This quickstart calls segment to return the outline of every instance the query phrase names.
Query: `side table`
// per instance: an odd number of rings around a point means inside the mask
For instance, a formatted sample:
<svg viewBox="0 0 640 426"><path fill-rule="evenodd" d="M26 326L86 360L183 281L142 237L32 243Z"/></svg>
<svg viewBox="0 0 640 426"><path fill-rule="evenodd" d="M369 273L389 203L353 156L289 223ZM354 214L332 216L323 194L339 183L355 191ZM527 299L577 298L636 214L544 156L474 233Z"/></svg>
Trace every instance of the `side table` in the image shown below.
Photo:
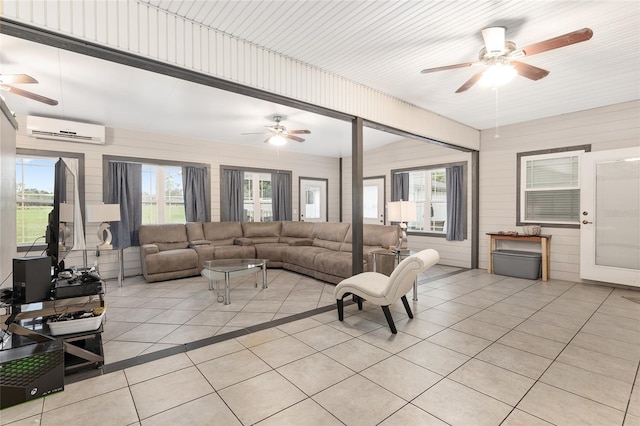
<svg viewBox="0 0 640 426"><path fill-rule="evenodd" d="M123 249L108 248L97 245L96 248L96 262L97 260L96 268L96 272L100 275L99 268L99 262L101 251L110 251L117 250L118 262L118 287L123 287L124 277L123 252Z"/></svg>
<svg viewBox="0 0 640 426"><path fill-rule="evenodd" d="M541 247L542 281L545 282L550 278L550 247L551 235L539 235L535 236L529 235L516 235L496 233L487 233L489 239L488 244L488 261L487 272L492 275L493 271L493 259L492 252L497 249L497 241L506 241L535 242L539 243Z"/></svg>

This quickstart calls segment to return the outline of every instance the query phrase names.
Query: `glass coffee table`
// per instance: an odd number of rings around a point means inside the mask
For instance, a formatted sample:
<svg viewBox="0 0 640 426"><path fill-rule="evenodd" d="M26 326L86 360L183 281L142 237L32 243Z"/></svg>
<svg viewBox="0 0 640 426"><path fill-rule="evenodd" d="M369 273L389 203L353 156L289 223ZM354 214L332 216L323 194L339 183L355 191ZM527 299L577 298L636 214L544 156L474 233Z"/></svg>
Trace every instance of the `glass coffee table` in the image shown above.
<svg viewBox="0 0 640 426"><path fill-rule="evenodd" d="M257 289L257 276L260 269L262 270L262 289L267 288L267 272L266 267L268 259L220 259L218 260L205 261L203 265L202 275L209 280L209 290L213 290L213 281L216 281L216 289L218 302L222 302L226 305L230 304L230 295L229 282L231 278L237 277L253 273L255 274L255 286ZM224 280L225 285L224 290L224 295L221 296L219 290L219 281Z"/></svg>

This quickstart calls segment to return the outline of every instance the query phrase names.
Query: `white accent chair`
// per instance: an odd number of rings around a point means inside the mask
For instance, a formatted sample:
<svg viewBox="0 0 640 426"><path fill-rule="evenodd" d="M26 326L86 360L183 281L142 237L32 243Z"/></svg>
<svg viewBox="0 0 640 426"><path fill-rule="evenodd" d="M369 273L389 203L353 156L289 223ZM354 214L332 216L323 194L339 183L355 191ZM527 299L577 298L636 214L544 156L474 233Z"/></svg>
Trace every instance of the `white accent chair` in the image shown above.
<svg viewBox="0 0 640 426"><path fill-rule="evenodd" d="M381 307L392 333L396 335L397 331L389 307L400 298L410 319L414 317L406 297L419 273L431 267L439 261L439 253L432 249L426 249L406 258L399 263L390 276L375 272L364 272L345 279L336 286L334 293L337 303L339 320L343 322L344 316L343 298L352 294L361 311L363 299Z"/></svg>

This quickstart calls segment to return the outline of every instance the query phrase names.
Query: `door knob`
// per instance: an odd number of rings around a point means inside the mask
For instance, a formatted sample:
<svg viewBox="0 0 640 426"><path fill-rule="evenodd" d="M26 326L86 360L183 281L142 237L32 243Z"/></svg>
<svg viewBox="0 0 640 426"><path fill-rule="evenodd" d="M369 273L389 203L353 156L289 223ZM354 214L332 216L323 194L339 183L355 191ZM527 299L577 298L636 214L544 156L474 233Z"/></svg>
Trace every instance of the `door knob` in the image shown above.
<svg viewBox="0 0 640 426"><path fill-rule="evenodd" d="M583 219L582 224L592 224L593 222L585 220L584 221Z"/></svg>

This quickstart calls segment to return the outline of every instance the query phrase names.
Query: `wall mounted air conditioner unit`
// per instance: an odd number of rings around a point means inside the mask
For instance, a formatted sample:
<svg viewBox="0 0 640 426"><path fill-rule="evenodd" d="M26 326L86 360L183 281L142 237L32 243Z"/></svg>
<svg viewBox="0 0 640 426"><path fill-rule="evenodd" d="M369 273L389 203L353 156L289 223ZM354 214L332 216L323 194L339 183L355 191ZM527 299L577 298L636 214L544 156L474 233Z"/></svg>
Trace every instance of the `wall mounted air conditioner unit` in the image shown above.
<svg viewBox="0 0 640 426"><path fill-rule="evenodd" d="M105 145L105 126L90 124L33 116L27 116L27 134L33 138L48 139L71 142L78 142Z"/></svg>

